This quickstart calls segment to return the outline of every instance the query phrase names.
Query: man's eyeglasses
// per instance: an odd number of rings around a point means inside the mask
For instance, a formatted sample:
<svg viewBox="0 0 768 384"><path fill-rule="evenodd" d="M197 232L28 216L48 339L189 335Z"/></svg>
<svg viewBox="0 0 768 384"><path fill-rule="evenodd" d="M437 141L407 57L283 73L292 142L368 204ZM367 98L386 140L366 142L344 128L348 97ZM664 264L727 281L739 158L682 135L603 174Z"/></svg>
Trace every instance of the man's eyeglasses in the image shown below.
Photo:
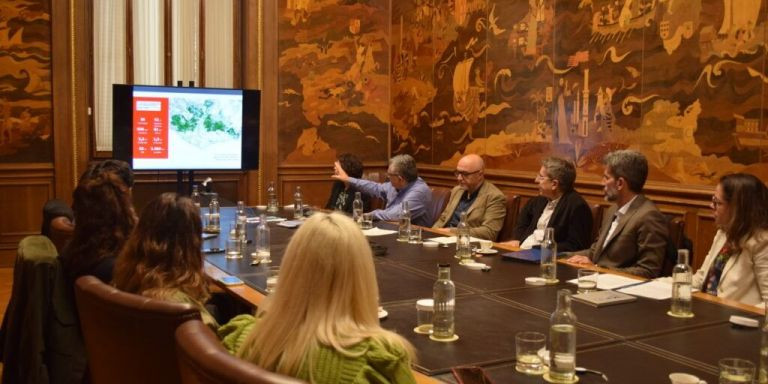
<svg viewBox="0 0 768 384"><path fill-rule="evenodd" d="M466 178L469 176L477 173L481 171L479 170L473 171L471 172L467 171L455 170L454 173L455 177L457 177L461 176L462 178Z"/></svg>
<svg viewBox="0 0 768 384"><path fill-rule="evenodd" d="M387 175L388 177L393 178L400 177L400 175L396 173L392 173L388 172Z"/></svg>

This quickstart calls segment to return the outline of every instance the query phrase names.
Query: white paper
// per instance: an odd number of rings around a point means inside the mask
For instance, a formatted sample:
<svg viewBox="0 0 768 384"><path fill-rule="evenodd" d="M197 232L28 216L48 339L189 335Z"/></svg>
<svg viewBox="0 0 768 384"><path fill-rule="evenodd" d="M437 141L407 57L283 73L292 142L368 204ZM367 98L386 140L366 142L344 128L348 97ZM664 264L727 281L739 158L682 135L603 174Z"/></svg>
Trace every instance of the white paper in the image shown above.
<svg viewBox="0 0 768 384"><path fill-rule="evenodd" d="M280 222L276 225L279 226L289 228L295 228L299 226L304 222L300 220L293 220L287 221L288 220Z"/></svg>
<svg viewBox="0 0 768 384"><path fill-rule="evenodd" d="M266 219L267 222L281 222L286 220L285 218L274 216L267 216ZM261 217L258 216L254 217L248 217L246 220L247 223L256 223L260 222L260 218Z"/></svg>
<svg viewBox="0 0 768 384"><path fill-rule="evenodd" d="M598 275L598 279L597 288L601 290L614 290L617 288L624 287L628 285L635 284L642 281L636 279L612 274L604 273ZM568 283L576 285L578 284L578 279L573 279L568 281Z"/></svg>
<svg viewBox="0 0 768 384"><path fill-rule="evenodd" d="M376 227L372 227L374 228L364 230L362 231L364 235L369 236L380 236L393 234L398 232L394 230L389 230L383 229Z"/></svg>
<svg viewBox="0 0 768 384"><path fill-rule="evenodd" d="M616 290L619 292L657 300L665 300L671 298L672 288L672 284L662 281L653 280L637 285Z"/></svg>
<svg viewBox="0 0 768 384"><path fill-rule="evenodd" d="M456 242L456 236L444 236L442 237L437 237L426 239L423 240L426 241L431 241L436 242L442 244L455 244ZM478 242L478 243L483 240L483 239L472 237L470 237L470 242Z"/></svg>

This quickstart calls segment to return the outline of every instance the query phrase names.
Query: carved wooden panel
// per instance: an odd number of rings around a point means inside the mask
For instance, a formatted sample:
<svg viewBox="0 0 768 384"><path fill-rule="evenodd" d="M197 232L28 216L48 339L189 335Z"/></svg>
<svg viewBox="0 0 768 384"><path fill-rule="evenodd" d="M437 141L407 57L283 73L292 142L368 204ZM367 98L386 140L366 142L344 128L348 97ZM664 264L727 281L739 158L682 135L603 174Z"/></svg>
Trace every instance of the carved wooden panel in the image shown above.
<svg viewBox="0 0 768 384"><path fill-rule="evenodd" d="M15 257L15 252L19 241L23 238L30 235L39 234L42 220L42 208L46 201L53 197L53 176L50 170L31 170L23 172L0 171L0 211L4 217L0 222L0 266L11 266Z"/></svg>

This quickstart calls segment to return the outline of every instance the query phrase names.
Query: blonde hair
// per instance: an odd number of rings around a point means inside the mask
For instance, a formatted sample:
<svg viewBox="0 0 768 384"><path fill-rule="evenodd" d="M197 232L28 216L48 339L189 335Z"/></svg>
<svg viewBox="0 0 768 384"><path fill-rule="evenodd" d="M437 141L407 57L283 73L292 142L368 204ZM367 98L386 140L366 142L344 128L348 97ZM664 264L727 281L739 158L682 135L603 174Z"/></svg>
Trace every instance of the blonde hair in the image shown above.
<svg viewBox="0 0 768 384"><path fill-rule="evenodd" d="M381 328L378 319L378 289L371 250L366 238L351 219L339 213L315 213L296 232L287 246L281 266L279 283L275 293L262 305L257 316L261 316L258 327L250 333L238 352L239 356L269 370L295 377L304 362L312 366L312 361L307 361L311 351L323 345L349 357L359 356L362 352L351 352L351 347L367 339L404 350L409 360L414 356L413 347L399 335Z"/></svg>

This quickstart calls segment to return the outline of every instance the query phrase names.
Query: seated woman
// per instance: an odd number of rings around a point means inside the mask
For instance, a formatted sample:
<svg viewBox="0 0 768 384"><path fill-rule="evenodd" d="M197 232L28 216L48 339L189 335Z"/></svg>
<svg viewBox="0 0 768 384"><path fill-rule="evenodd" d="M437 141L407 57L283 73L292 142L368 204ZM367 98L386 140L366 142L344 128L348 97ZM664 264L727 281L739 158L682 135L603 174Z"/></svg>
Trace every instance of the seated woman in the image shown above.
<svg viewBox="0 0 768 384"><path fill-rule="evenodd" d="M357 189L351 185L345 185L343 181L335 180L332 187L331 194L326 204L325 208L329 210L335 210L345 212L351 215L353 208L353 203ZM363 164L357 157L348 153L340 155L337 160L345 172L351 177L362 178L363 174ZM361 194L364 212L370 210L370 196L365 194Z"/></svg>
<svg viewBox="0 0 768 384"><path fill-rule="evenodd" d="M203 304L209 299L208 283L203 271L202 238L202 226L199 211L191 199L172 193L164 193L150 202L143 210L137 226L120 253L115 263L113 283L118 289L128 292L169 301L192 304L200 310L203 322L215 330L219 327L216 321Z"/></svg>
<svg viewBox="0 0 768 384"><path fill-rule="evenodd" d="M295 233L285 251L276 290L260 308L257 317L242 315L220 329L219 334L227 348L241 357L271 371L299 378L314 383L415 383L410 365L413 355L413 347L399 335L381 328L377 315L378 288L370 247L365 237L352 220L339 213L315 213Z"/></svg>
<svg viewBox="0 0 768 384"><path fill-rule="evenodd" d="M739 173L723 176L716 188L711 206L714 211L715 220L718 230L714 238L712 246L701 267L693 277L693 287L710 294L756 306L768 297L768 190L761 180L750 174Z"/></svg>
<svg viewBox="0 0 768 384"><path fill-rule="evenodd" d="M72 281L83 275L93 275L106 283L111 282L114 260L131 232L137 220L132 203L131 190L133 182L133 175L127 163L114 160L106 160L90 167L83 173L73 194L74 234L62 253L62 262L66 276Z"/></svg>

